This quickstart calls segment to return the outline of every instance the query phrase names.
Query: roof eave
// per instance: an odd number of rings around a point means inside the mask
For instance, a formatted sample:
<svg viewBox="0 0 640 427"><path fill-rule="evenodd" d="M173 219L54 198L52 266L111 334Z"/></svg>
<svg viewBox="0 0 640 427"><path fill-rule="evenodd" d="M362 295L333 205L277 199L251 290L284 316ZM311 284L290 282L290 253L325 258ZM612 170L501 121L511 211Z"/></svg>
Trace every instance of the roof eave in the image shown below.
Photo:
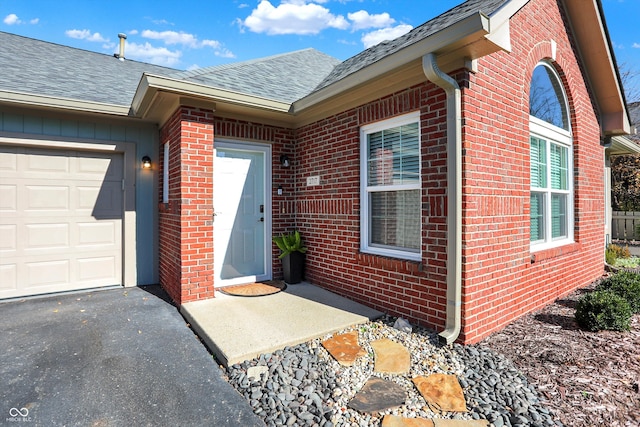
<svg viewBox="0 0 640 427"><path fill-rule="evenodd" d="M48 109L72 111L80 111L84 113L106 114L120 116L129 116L130 107L126 106L82 100L42 95L35 95L21 92L0 90L0 103L13 105L17 105Z"/></svg>
<svg viewBox="0 0 640 427"><path fill-rule="evenodd" d="M628 138L623 136L616 136L611 138L611 142L610 146L606 147L607 154L612 155L619 155L640 154L640 145L639 145Z"/></svg>
<svg viewBox="0 0 640 427"><path fill-rule="evenodd" d="M563 0L582 61L600 113L602 133L606 136L612 136L630 134L631 128L621 82L617 69L602 10L599 0Z"/></svg>
<svg viewBox="0 0 640 427"><path fill-rule="evenodd" d="M442 30L437 32L378 61L350 75L293 103L292 109L294 113L298 113L319 103L381 76L420 58L427 53L447 54L447 47L459 45L460 41L467 39L476 41L485 40L485 36L490 33L490 18L481 13L476 13L464 19L457 22Z"/></svg>
<svg viewBox="0 0 640 427"><path fill-rule="evenodd" d="M192 99L200 104L210 102L212 107L218 103L225 103L242 107L267 110L278 113L288 113L291 105L289 103L253 96L182 80L148 74L145 73L140 81L132 102L132 108L133 114L139 117L146 117L154 107L154 101L159 94L169 94L181 97L181 99Z"/></svg>

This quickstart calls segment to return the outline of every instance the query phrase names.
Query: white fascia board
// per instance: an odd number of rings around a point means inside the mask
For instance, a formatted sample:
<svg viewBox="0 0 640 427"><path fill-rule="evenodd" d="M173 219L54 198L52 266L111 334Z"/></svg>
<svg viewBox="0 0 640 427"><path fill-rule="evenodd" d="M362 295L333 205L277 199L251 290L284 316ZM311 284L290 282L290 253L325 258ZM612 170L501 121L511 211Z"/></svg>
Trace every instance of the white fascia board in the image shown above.
<svg viewBox="0 0 640 427"><path fill-rule="evenodd" d="M142 78L135 93L132 104L132 109L135 115L144 117L151 105L154 97L157 92L167 92L186 97L193 97L214 102L226 103L287 113L290 109L291 105L288 103L250 95L244 94L187 81L152 75L144 73Z"/></svg>
<svg viewBox="0 0 640 427"><path fill-rule="evenodd" d="M36 95L18 92L0 90L0 103L7 103L46 108L87 112L123 116L129 116L130 107L118 105L88 101L84 101L66 98L41 95Z"/></svg>
<svg viewBox="0 0 640 427"><path fill-rule="evenodd" d="M294 113L298 113L307 108L351 89L365 82L385 74L413 61L422 58L424 54L440 51L457 41L476 34L485 35L490 32L490 18L481 13L476 13L443 29L426 38L404 48L393 54L386 56L380 60L294 103L292 107Z"/></svg>
<svg viewBox="0 0 640 427"><path fill-rule="evenodd" d="M509 25L511 17L516 14L519 10L527 4L531 0L511 0L502 5L499 9L493 12L490 16L490 33L485 36L487 40L491 41L502 49L507 52L511 52L510 29Z"/></svg>

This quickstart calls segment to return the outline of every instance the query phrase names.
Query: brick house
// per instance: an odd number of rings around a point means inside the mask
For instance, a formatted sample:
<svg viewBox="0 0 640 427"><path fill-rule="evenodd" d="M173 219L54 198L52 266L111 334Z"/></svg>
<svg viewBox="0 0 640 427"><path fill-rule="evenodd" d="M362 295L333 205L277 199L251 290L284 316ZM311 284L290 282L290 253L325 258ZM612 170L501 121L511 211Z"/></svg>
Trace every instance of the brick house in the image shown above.
<svg viewBox="0 0 640 427"><path fill-rule="evenodd" d="M2 196L1 298L113 285L161 284L177 304L214 297L217 287L281 277L281 266L271 235L299 229L308 245L306 280L378 309L439 330L444 341L476 342L514 319L591 282L603 273L606 211L605 147L612 140L631 131L600 0L470 0L395 39L375 46L343 62L311 49L240 63L185 72L115 58L1 33L0 40L8 49L0 53L0 189Z"/></svg>

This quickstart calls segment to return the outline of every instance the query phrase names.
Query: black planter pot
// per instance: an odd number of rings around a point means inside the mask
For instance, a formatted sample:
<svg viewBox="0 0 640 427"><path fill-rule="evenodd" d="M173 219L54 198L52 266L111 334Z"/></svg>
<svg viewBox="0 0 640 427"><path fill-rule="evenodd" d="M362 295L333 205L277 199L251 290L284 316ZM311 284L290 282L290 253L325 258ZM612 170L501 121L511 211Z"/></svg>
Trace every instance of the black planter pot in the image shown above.
<svg viewBox="0 0 640 427"><path fill-rule="evenodd" d="M305 254L298 252L293 252L283 258L282 259L283 271L284 279L285 283L290 284L294 284L299 283L303 280L304 274Z"/></svg>

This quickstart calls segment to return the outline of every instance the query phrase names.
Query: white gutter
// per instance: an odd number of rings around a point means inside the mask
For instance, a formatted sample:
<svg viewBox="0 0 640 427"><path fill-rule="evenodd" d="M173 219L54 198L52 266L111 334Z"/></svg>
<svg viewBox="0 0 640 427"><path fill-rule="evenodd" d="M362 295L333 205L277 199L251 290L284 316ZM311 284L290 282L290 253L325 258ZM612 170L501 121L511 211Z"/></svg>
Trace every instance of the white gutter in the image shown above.
<svg viewBox="0 0 640 427"><path fill-rule="evenodd" d="M427 78L435 84L445 90L446 95L447 123L447 206L448 211L447 220L447 288L446 295L447 301L445 330L439 334L440 341L447 344L453 343L459 335L461 328L461 308L462 280L461 269L462 247L462 180L461 93L460 88L456 81L438 68L435 54L429 53L422 57L423 70Z"/></svg>
<svg viewBox="0 0 640 427"><path fill-rule="evenodd" d="M263 109L280 113L288 113L292 104L284 102L241 93L197 83L144 73L134 96L132 103L132 109L135 115L143 117L152 106L156 93L161 92L172 93L185 96L191 96L205 100L209 100L215 102L227 102L236 105Z"/></svg>
<svg viewBox="0 0 640 427"><path fill-rule="evenodd" d="M36 95L12 91L0 90L0 102L6 102L14 104L24 104L22 105L68 110L123 116L128 116L130 108L127 106L118 105L89 101L43 95Z"/></svg>

